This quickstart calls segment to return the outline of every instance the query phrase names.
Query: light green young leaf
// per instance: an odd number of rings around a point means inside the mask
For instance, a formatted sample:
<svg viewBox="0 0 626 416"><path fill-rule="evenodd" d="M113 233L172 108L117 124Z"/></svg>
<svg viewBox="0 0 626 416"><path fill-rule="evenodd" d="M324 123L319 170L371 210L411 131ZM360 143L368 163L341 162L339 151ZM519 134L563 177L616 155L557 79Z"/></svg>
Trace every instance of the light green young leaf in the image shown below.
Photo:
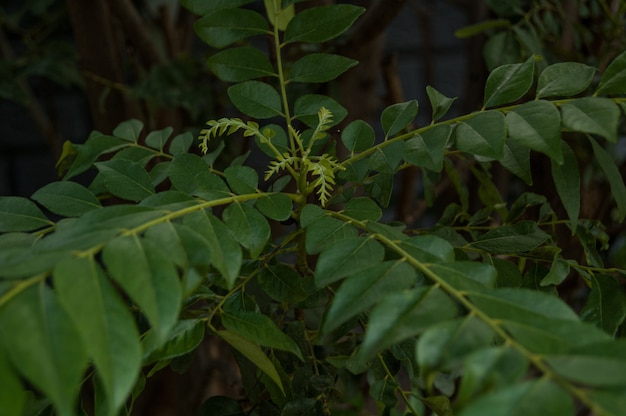
<svg viewBox="0 0 626 416"><path fill-rule="evenodd" d="M98 379L103 384L106 395L106 402L111 415L116 414L126 400L134 385L141 366L141 350L138 333L132 316L112 285L107 279L95 259L83 257L69 260L58 265L54 271L54 282L61 303L77 326L90 358L94 363Z"/></svg>
<svg viewBox="0 0 626 416"><path fill-rule="evenodd" d="M298 13L289 23L285 31L284 39L284 43L302 42L319 43L330 40L338 36L347 30L353 23L365 10L364 8L346 4L340 4L338 5L323 6L308 8Z"/></svg>
<svg viewBox="0 0 626 416"><path fill-rule="evenodd" d="M457 97L451 98L447 97L441 93L431 86L427 86L426 91L431 105L432 111L432 121L434 122L440 119L446 114Z"/></svg>
<svg viewBox="0 0 626 416"><path fill-rule="evenodd" d="M104 263L110 275L140 308L147 318L157 335L157 339L164 342L169 332L177 320L181 305L181 290L177 271L174 265L166 256L143 244L139 237L135 236L122 236L115 239L106 244L102 254Z"/></svg>
<svg viewBox="0 0 626 416"><path fill-rule="evenodd" d="M209 200L220 199L231 195L230 189L219 176L210 172L208 164L200 157L194 154L186 153L180 153L173 157L170 168L170 180L175 188L189 195L194 195Z"/></svg>
<svg viewBox="0 0 626 416"><path fill-rule="evenodd" d="M341 137L342 142L351 153L361 152L371 147L375 139L375 133L372 127L364 121L360 120L355 120L346 126L342 132Z"/></svg>
<svg viewBox="0 0 626 416"><path fill-rule="evenodd" d="M561 145L563 158L563 164L558 164L551 158L551 170L552 176L557 192L570 220L571 224L572 233L575 232L580 210L580 198L581 194L580 185L580 176L577 158L571 149L564 140Z"/></svg>
<svg viewBox="0 0 626 416"><path fill-rule="evenodd" d="M438 322L454 318L458 313L456 305L445 293L435 286L425 286L390 295L382 299L378 305L371 311L364 340L359 354L367 361L373 354L420 333Z"/></svg>
<svg viewBox="0 0 626 416"><path fill-rule="evenodd" d="M318 288L324 287L355 273L369 268L382 261L384 257L384 249L382 245L371 238L355 237L350 237L338 241L332 245L327 247L320 255L317 265L315 275L315 282Z"/></svg>
<svg viewBox="0 0 626 416"><path fill-rule="evenodd" d="M528 252L532 250L550 239L550 235L541 230L533 221L523 221L512 225L504 225L491 230L479 237L472 243L469 243L472 247L487 251L493 254L507 254Z"/></svg>
<svg viewBox="0 0 626 416"><path fill-rule="evenodd" d="M271 24L278 28L279 30L284 31L287 25L295 15L295 9L292 4L284 5L286 4L277 3L273 0L265 0L264 2L267 14Z"/></svg>
<svg viewBox="0 0 626 416"><path fill-rule="evenodd" d="M235 8L231 9L222 9L209 14L197 20L194 26L196 33L204 42L213 47L219 49L241 40L257 35L261 35L271 33L266 20L262 15L252 10Z"/></svg>
<svg viewBox="0 0 626 416"><path fill-rule="evenodd" d="M613 60L606 69L602 76L595 95L613 95L626 93L626 52L623 52Z"/></svg>
<svg viewBox="0 0 626 416"><path fill-rule="evenodd" d="M151 178L147 171L139 164L128 160L118 159L114 159L104 162L97 162L95 165L103 176L106 188L114 195L120 198L132 201L139 201L155 193Z"/></svg>
<svg viewBox="0 0 626 416"><path fill-rule="evenodd" d="M482 112L464 122L459 123L455 131L456 143L458 149L471 154L499 160L503 158L504 154L504 144L506 136L505 120L503 115L499 112L495 111Z"/></svg>
<svg viewBox="0 0 626 416"><path fill-rule="evenodd" d="M53 182L37 190L32 196L32 198L53 213L67 217L79 216L86 212L103 207L101 203L93 193L83 186L74 182L62 181Z"/></svg>
<svg viewBox="0 0 626 416"><path fill-rule="evenodd" d="M552 103L542 100L536 100L521 105L506 115L506 125L510 139L514 141L518 144L543 153L553 159L558 163L562 163L563 157L561 152L560 119L559 111Z"/></svg>
<svg viewBox="0 0 626 416"><path fill-rule="evenodd" d="M503 65L494 69L490 74L486 82L485 89L484 108L494 107L513 102L524 96L530 89L533 83L535 59L534 55L523 63Z"/></svg>
<svg viewBox="0 0 626 416"><path fill-rule="evenodd" d="M428 130L405 141L404 160L418 167L424 168L434 172L440 172L443 168L444 153L451 136L452 128L448 125L438 125Z"/></svg>
<svg viewBox="0 0 626 416"><path fill-rule="evenodd" d="M622 286L614 277L606 275L594 275L590 277L591 283L591 291L585 305L581 311L580 316L583 321L591 323L602 329L612 336L615 336L616 332L626 319L626 295Z"/></svg>
<svg viewBox="0 0 626 416"><path fill-rule="evenodd" d="M327 333L337 328L351 318L367 310L373 305L383 300L389 295L407 289L416 282L416 271L404 261L388 261L373 266L365 270L348 277L337 290L332 303L324 319L322 331Z"/></svg>
<svg viewBox="0 0 626 416"><path fill-rule="evenodd" d="M266 218L251 206L244 204L235 203L230 205L224 210L222 218L225 224L231 231L241 245L249 250L251 258L257 259L270 239L271 230Z"/></svg>
<svg viewBox="0 0 626 416"><path fill-rule="evenodd" d="M161 130L153 131L149 133L146 137L145 141L146 145L154 149L158 150L162 152L163 151L168 140L173 131L173 127L168 127Z"/></svg>
<svg viewBox="0 0 626 416"><path fill-rule="evenodd" d="M53 224L34 203L26 198L13 196L0 196L0 232L24 232L33 231L42 227L49 226Z"/></svg>
<svg viewBox="0 0 626 416"><path fill-rule="evenodd" d="M418 103L415 99L407 102L394 104L384 109L381 115L381 122L386 139L392 137L407 127L414 120L418 113Z"/></svg>
<svg viewBox="0 0 626 416"><path fill-rule="evenodd" d="M132 119L123 122L118 125L113 131L114 136L125 140L133 143L137 143L141 132L143 128L143 122L136 119Z"/></svg>
<svg viewBox="0 0 626 416"><path fill-rule="evenodd" d="M248 46L243 46L225 50L211 56L207 61L208 66L217 77L226 82L240 82L262 77L267 77L276 76L274 69L266 54L256 48Z"/></svg>
<svg viewBox="0 0 626 416"><path fill-rule="evenodd" d="M317 83L327 82L335 79L344 72L358 64L357 61L339 55L323 53L310 53L297 60L290 69L288 80L290 82Z"/></svg>
<svg viewBox="0 0 626 416"><path fill-rule="evenodd" d="M265 83L258 81L248 81L231 86L227 92L232 102L237 108L241 112L253 118L262 119L270 118L282 115L282 105L280 96L276 90L271 86Z"/></svg>
<svg viewBox="0 0 626 416"><path fill-rule="evenodd" d="M273 320L265 315L254 312L232 310L228 310L221 314L222 323L228 330L250 341L265 347L273 348L289 352L295 355L302 361L304 361L301 351L296 342L277 327Z"/></svg>
<svg viewBox="0 0 626 416"><path fill-rule="evenodd" d="M543 378L538 380L528 381L503 387L487 395L481 396L460 412L458 416L483 416L488 414L493 415L522 416L534 414L545 416L561 416L574 414L574 406L572 398L559 387L547 378Z"/></svg>
<svg viewBox="0 0 626 416"><path fill-rule="evenodd" d="M593 148L594 154L598 162L599 167L603 170L606 178L609 182L611 189L611 193L617 204L619 215L619 221L622 222L626 216L626 187L620 171L617 166L612 156L594 139L590 136L588 136Z"/></svg>
<svg viewBox="0 0 626 416"><path fill-rule="evenodd" d="M200 15L206 15L219 10L238 7L252 2L255 0L213 0L209 1L203 0L181 0L181 4L190 11L195 14Z"/></svg>
<svg viewBox="0 0 626 416"><path fill-rule="evenodd" d="M570 97L580 93L589 87L593 79L596 69L581 63L571 62L563 62L553 64L545 68L540 74L537 87L536 98L542 98L558 96Z"/></svg>
<svg viewBox="0 0 626 416"><path fill-rule="evenodd" d="M335 126L345 119L348 113L345 107L344 107L336 101L329 97L317 94L306 94L297 98L294 105L294 117L298 119L310 127L315 128L319 123L319 117L318 115L321 108L324 107L332 113L332 120L328 126Z"/></svg>
<svg viewBox="0 0 626 416"><path fill-rule="evenodd" d="M620 114L619 108L611 99L596 97L584 97L562 105L561 110L563 128L565 129L599 135L613 143L617 142L617 133Z"/></svg>
<svg viewBox="0 0 626 416"><path fill-rule="evenodd" d="M242 354L268 376L281 390L284 394L285 391L280 376L271 360L266 356L259 346L235 333L230 331L217 331L217 335Z"/></svg>
<svg viewBox="0 0 626 416"><path fill-rule="evenodd" d="M0 308L0 341L14 368L29 382L51 400L58 414L63 415L73 415L83 375L88 363L85 346L74 324L50 288L43 283L25 289Z"/></svg>

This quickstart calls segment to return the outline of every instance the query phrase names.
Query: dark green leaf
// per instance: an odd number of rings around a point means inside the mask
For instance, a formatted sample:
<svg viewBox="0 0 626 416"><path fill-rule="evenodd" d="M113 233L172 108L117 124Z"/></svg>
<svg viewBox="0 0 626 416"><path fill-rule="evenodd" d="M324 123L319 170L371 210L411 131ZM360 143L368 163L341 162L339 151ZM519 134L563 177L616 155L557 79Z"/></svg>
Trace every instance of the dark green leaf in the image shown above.
<svg viewBox="0 0 626 416"><path fill-rule="evenodd" d="M464 122L459 123L455 131L456 143L458 149L471 154L499 160L503 158L504 154L504 145L506 134L505 121L504 117L500 112L494 111L482 112Z"/></svg>
<svg viewBox="0 0 626 416"><path fill-rule="evenodd" d="M599 167L603 170L604 174L610 185L612 195L616 202L619 212L619 221L622 222L626 216L626 187L620 171L617 166L613 158L596 140L589 136L593 148L594 154L598 162Z"/></svg>
<svg viewBox="0 0 626 416"><path fill-rule="evenodd" d="M318 287L324 287L334 282L353 274L367 269L382 261L384 256L384 249L382 245L376 241L370 238L356 237L352 237L343 239L328 247L321 253L319 257L315 274L315 282Z"/></svg>
<svg viewBox="0 0 626 416"><path fill-rule="evenodd" d="M111 194L124 199L132 201L139 201L153 194L155 190L149 174L140 164L127 160L116 159L104 162L96 162L96 166L103 176L105 185Z"/></svg>
<svg viewBox="0 0 626 416"><path fill-rule="evenodd" d="M456 99L456 97L452 98L447 97L441 93L431 86L427 86L426 91L431 105L432 111L432 121L434 122L438 120L444 116L448 111L453 103Z"/></svg>
<svg viewBox="0 0 626 416"><path fill-rule="evenodd" d="M351 153L364 151L371 147L375 139L375 134L373 129L367 122L360 120L355 120L346 126L342 132L341 137L342 142Z"/></svg>
<svg viewBox="0 0 626 416"><path fill-rule="evenodd" d="M101 208L101 204L94 194L86 188L78 183L66 181L60 181L58 182L53 182L39 189L32 195L32 199L36 200L47 209L56 214L68 217L75 216L79 216L86 212L96 209Z"/></svg>
<svg viewBox="0 0 626 416"><path fill-rule="evenodd" d="M508 64L514 64L520 62L521 58L521 48L512 30L490 35L483 48L483 55L488 70L492 71L496 68Z"/></svg>
<svg viewBox="0 0 626 416"><path fill-rule="evenodd" d="M27 399L27 395L22 382L9 363L8 358L2 350L2 344L0 344L0 385L3 387L0 390L0 399L2 414L4 416L21 416L25 414L24 410Z"/></svg>
<svg viewBox="0 0 626 416"><path fill-rule="evenodd" d="M262 130L262 134L267 138L280 154L289 153L289 140L284 130L281 126L274 124L263 126ZM277 157L276 151L263 141L256 135L254 139L257 145L262 151L273 159Z"/></svg>
<svg viewBox="0 0 626 416"><path fill-rule="evenodd" d="M240 82L262 77L275 76L275 71L266 54L256 48L246 46L242 46L222 51L210 57L207 62L209 67L217 77L226 82Z"/></svg>
<svg viewBox="0 0 626 416"><path fill-rule="evenodd" d="M626 52L623 52L613 60L606 69L601 78L596 94L606 94L604 95L622 94L626 93Z"/></svg>
<svg viewBox="0 0 626 416"><path fill-rule="evenodd" d="M228 95L233 103L239 111L251 117L261 119L271 118L282 114L282 106L281 99L278 93L274 88L267 84L259 81L248 81L231 86L228 90Z"/></svg>
<svg viewBox="0 0 626 416"><path fill-rule="evenodd" d="M203 159L196 155L187 153L180 153L175 156L171 164L170 171L170 178L173 186L179 190L190 195L195 195L208 200L220 199L231 195L229 188L219 176L210 172L208 164Z"/></svg>
<svg viewBox="0 0 626 416"><path fill-rule="evenodd" d="M418 113L418 103L415 99L404 103L394 104L384 109L381 115L381 123L386 137L392 137L406 128L414 120Z"/></svg>
<svg viewBox="0 0 626 416"><path fill-rule="evenodd" d="M373 305L380 302L389 295L406 289L416 282L416 271L404 261L388 261L374 266L349 277L344 281L337 291L325 317L323 327L324 332L332 331L351 318L368 309Z"/></svg>
<svg viewBox="0 0 626 416"><path fill-rule="evenodd" d="M193 135L189 132L184 133L174 137L169 146L169 152L173 155L175 155L188 152L194 139Z"/></svg>
<svg viewBox="0 0 626 416"><path fill-rule="evenodd" d="M584 97L562 105L561 109L563 128L574 131L577 131L599 135L614 143L617 141L617 131L620 114L619 108L612 100L598 97Z"/></svg>
<svg viewBox="0 0 626 416"><path fill-rule="evenodd" d="M166 190L168 191L159 192L147 198L140 202L139 206L149 207L166 211L176 211L196 205L201 202L185 193L174 190Z"/></svg>
<svg viewBox="0 0 626 416"><path fill-rule="evenodd" d="M333 126L338 124L347 116L347 110L336 101L329 97L317 94L306 94L297 98L294 105L294 116L310 127L315 128L319 123L318 113L322 106L332 112L332 122L328 125Z"/></svg>
<svg viewBox="0 0 626 416"><path fill-rule="evenodd" d="M524 63L503 65L494 69L488 77L485 87L484 108L493 107L513 102L523 97L529 90L533 83L534 67L534 56L527 59Z"/></svg>
<svg viewBox="0 0 626 416"><path fill-rule="evenodd" d="M580 209L580 176L577 159L571 148L564 142L562 142L563 163L560 165L551 159L551 169L552 175L556 188L558 194L571 222L571 229L575 231Z"/></svg>
<svg viewBox="0 0 626 416"><path fill-rule="evenodd" d="M370 169L376 171L387 174L394 174L402 160L404 155L404 146L402 142L395 142L382 147L377 147L374 153L372 153L368 160Z"/></svg>
<svg viewBox="0 0 626 416"><path fill-rule="evenodd" d="M536 100L521 105L506 115L506 124L510 139L518 144L543 153L553 159L558 163L562 163L560 127L559 121L560 117L558 110L552 103L542 100Z"/></svg>
<svg viewBox="0 0 626 416"><path fill-rule="evenodd" d="M394 178L394 173L379 173L368 179L364 182L364 187L367 194L374 199L384 208L388 207L390 202L393 188Z"/></svg>
<svg viewBox="0 0 626 416"><path fill-rule="evenodd" d="M66 415L73 414L84 372L88 363L84 344L74 324L53 293L44 283L23 289L18 295L11 298L0 310L0 339L13 367L27 380L51 400L59 414Z"/></svg>
<svg viewBox="0 0 626 416"><path fill-rule="evenodd" d="M264 215L269 218L279 221L284 221L290 218L293 208L293 202L287 195L278 193L276 194L272 194L258 199L256 203L256 208Z"/></svg>
<svg viewBox="0 0 626 416"><path fill-rule="evenodd" d="M123 122L118 125L113 131L114 136L125 140L133 143L137 143L141 132L143 128L143 123L139 120L135 119L131 119Z"/></svg>
<svg viewBox="0 0 626 416"><path fill-rule="evenodd" d="M478 35L491 29L503 27L510 27L511 23L508 19L490 19L468 26L458 29L454 33L454 35L459 38L467 38Z"/></svg>
<svg viewBox="0 0 626 416"><path fill-rule="evenodd" d="M591 281L591 291L585 305L581 311L580 316L583 321L591 323L597 326L613 336L626 318L626 297L622 285L612 276L593 274L590 279Z"/></svg>
<svg viewBox="0 0 626 416"><path fill-rule="evenodd" d="M196 349L204 339L205 329L205 324L202 320L188 319L178 321L169 334L166 341L159 340L154 331L150 329L144 336L142 343L144 353L143 364L146 365L158 360L169 360L189 353Z"/></svg>
<svg viewBox="0 0 626 416"><path fill-rule="evenodd" d="M438 276L439 279L445 281L457 290L481 291L487 288L494 287L497 277L496 269L484 263L465 261L457 261L448 263L437 263L428 265L429 269Z"/></svg>
<svg viewBox="0 0 626 416"><path fill-rule="evenodd" d="M290 82L319 83L327 82L333 80L346 71L357 64L357 61L339 55L323 53L310 53L297 60L290 69L288 80Z"/></svg>
<svg viewBox="0 0 626 416"><path fill-rule="evenodd" d="M162 130L154 131L150 132L145 139L146 145L154 149L158 150L162 152L163 151L168 140L173 131L173 127L168 127Z"/></svg>
<svg viewBox="0 0 626 416"><path fill-rule="evenodd" d="M412 257L420 262L429 263L437 263L441 262L446 263L452 263L454 260L454 249L451 244L442 238L434 235L421 235L405 239L400 243L400 247L408 253Z"/></svg>
<svg viewBox="0 0 626 416"><path fill-rule="evenodd" d="M194 24L194 28L198 36L209 45L215 48L222 48L238 41L257 35L268 34L269 30L267 22L263 16L258 13L251 10L234 8L232 9L222 9L204 16Z"/></svg>
<svg viewBox="0 0 626 416"><path fill-rule="evenodd" d="M289 23L285 31L284 39L284 43L299 42L321 43L332 39L338 36L347 30L353 23L365 10L364 8L346 4L335 5L314 7L306 9L297 14Z"/></svg>
<svg viewBox="0 0 626 416"><path fill-rule="evenodd" d="M372 221L378 221L382 216L382 211L378 205L371 199L364 197L357 197L349 200L346 204L342 213L352 218L363 221L367 220Z"/></svg>
<svg viewBox="0 0 626 416"><path fill-rule="evenodd" d="M487 232L475 240L471 245L476 248L487 251L494 254L505 254L529 252L550 239L550 235L544 232L533 221L524 221L511 225L504 225Z"/></svg>
<svg viewBox="0 0 626 416"><path fill-rule="evenodd" d="M100 155L124 148L130 145L129 141L116 137L103 135L94 131L89 137L84 144L74 146L78 153L73 163L66 173L64 179L69 179L91 168Z"/></svg>
<svg viewBox="0 0 626 416"><path fill-rule="evenodd" d="M228 184L233 191L238 194L249 194L257 192L258 182L258 174L255 170L248 166L231 166L226 168L224 172L225 177Z"/></svg>
<svg viewBox="0 0 626 416"><path fill-rule="evenodd" d="M0 232L15 232L32 231L47 226L54 225L34 203L26 198L13 196L0 196Z"/></svg>
<svg viewBox="0 0 626 416"><path fill-rule="evenodd" d="M317 254L330 245L341 240L357 236L358 232L350 223L331 218L325 215L323 210L317 206L313 205L308 205L302 210L301 221L301 226L306 228L306 245L307 253L312 254Z"/></svg>
<svg viewBox="0 0 626 416"><path fill-rule="evenodd" d="M510 138L507 138L504 144L504 155L500 162L505 168L519 177L528 185L532 185L532 176L530 162L530 149Z"/></svg>
<svg viewBox="0 0 626 416"><path fill-rule="evenodd" d="M596 69L581 63L571 62L564 62L551 65L545 68L540 75L538 81L536 97L541 98L559 96L569 97L577 94L588 88L594 76Z"/></svg>
<svg viewBox="0 0 626 416"><path fill-rule="evenodd" d="M305 299L308 295L304 289L302 276L294 270L292 266L281 263L276 265L269 265L261 270L259 277L259 283L266 293L276 300L283 302L296 303Z"/></svg>
<svg viewBox="0 0 626 416"><path fill-rule="evenodd" d="M407 162L434 172L440 172L443 167L443 163L444 153L452 132L452 128L448 125L439 125L405 141L405 149L403 157Z"/></svg>
<svg viewBox="0 0 626 416"><path fill-rule="evenodd" d="M238 7L246 4L251 3L255 0L211 0L209 3L205 0L181 0L181 4L186 8L192 12L198 15L205 15L219 10Z"/></svg>
<svg viewBox="0 0 626 416"><path fill-rule="evenodd" d="M229 228L233 235L239 242L243 246L249 250L250 256L255 260L261 253L270 239L271 231L270 227L265 217L256 210L248 205L244 204L235 203L230 205L224 210L222 218L225 224Z"/></svg>

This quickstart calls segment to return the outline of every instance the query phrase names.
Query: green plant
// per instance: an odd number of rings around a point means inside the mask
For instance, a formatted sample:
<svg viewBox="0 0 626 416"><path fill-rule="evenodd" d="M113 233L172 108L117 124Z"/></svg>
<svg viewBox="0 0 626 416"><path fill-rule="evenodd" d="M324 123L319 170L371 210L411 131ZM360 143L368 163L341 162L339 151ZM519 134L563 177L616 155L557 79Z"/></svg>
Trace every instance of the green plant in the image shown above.
<svg viewBox="0 0 626 416"><path fill-rule="evenodd" d="M410 129L419 109L417 101L394 104L381 113L382 139L375 141L375 130L364 121L355 120L337 130L347 111L330 96L303 92L308 84L331 82L357 62L325 51L323 43L344 33L365 10L351 5L320 6L295 13L294 1L265 0L267 18L243 6L252 1L186 1L185 6L203 17L195 24L198 35L213 48L227 48L208 59L216 76L231 84L227 93L238 111L254 120L271 120L267 125L232 117L209 121L199 137L204 157L189 152L194 140L189 133L170 138L171 128L141 135L142 122L125 121L110 135L95 132L62 161L68 166L64 180L43 187L29 198L1 197L0 210L0 402L6 415L20 415L28 408L52 406L59 415L77 414L79 389L87 379L94 383L96 414L132 413L132 404L152 374L192 352L208 334L229 343L240 371L246 398L211 397L205 404L206 414L359 414L369 400L360 390L365 383L381 414L496 415L569 415L580 405L600 415L620 415L626 400L626 345L621 338L626 305L621 279L626 271L604 266L602 254L608 243L601 223L579 217L580 179L576 156L567 141L586 141L611 185L619 221L626 215L626 188L611 155L626 94L626 53L619 55L598 78L594 68L578 63L553 64L536 74L536 55L521 63L496 67L487 80L482 110L446 120L453 99L428 86L432 123ZM411 165L423 170L425 201L436 201L435 183L443 179L454 182L460 202L448 205L434 226L423 228L383 220L383 209L391 202L394 174ZM567 217L560 218L542 195L530 193L500 195L489 169L498 162L526 183L531 183L530 154L550 159L552 177ZM216 162L223 146L210 143L237 133L252 141L271 159L263 182L246 162L247 153L220 171ZM587 289L578 314L557 295L564 280L581 280ZM581 245L586 263L564 257L555 237L564 230ZM479 183L478 195L469 195L457 168L462 164ZM95 167L97 174L87 188L68 180ZM239 43L253 36L269 37L271 51ZM53 222L41 209L61 218Z"/></svg>

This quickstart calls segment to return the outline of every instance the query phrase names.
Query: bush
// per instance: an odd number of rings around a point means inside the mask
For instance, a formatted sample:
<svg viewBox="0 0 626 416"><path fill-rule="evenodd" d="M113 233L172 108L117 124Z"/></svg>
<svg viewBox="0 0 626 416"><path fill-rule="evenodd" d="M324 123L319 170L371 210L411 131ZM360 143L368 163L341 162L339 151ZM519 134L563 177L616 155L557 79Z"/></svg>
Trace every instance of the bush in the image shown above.
<svg viewBox="0 0 626 416"><path fill-rule="evenodd" d="M171 128L142 135L142 123L134 119L120 124L111 135L94 132L83 145L67 145L60 164L67 167L64 179L41 188L31 198L1 197L0 208L0 396L4 415L21 415L28 409L52 406L59 415L77 414L79 393L87 381L93 382L96 414L129 414L148 377L198 349L205 337L219 338L230 346L240 371L245 397L208 397L203 415L357 414L373 402L382 414L495 415L569 415L582 406L597 414L619 415L626 404L626 345L621 338L626 306L621 280L626 271L604 267L602 253L608 247L602 223L580 217L580 171L572 143L590 150L610 183L619 222L626 216L626 189L612 156L626 90L626 52L618 56L599 77L595 68L578 63L556 63L537 71L538 56L494 68L486 83L483 109L464 116L445 118L454 100L427 86L433 121L426 126L412 127L420 106L414 100L389 106L381 114L382 137L376 138L375 129L361 119L340 125L348 113L339 102L313 88L345 74L357 62L324 49L325 42L341 36L365 10L351 5L319 6L295 14L293 1L265 1L267 17L242 6L251 1L184 1L187 7L201 16L195 27L200 38L219 51L208 60L212 71L229 84L228 95L235 108L248 119L230 118L209 121L199 137L202 155L196 154L191 133L170 138ZM427 228L384 220L397 172L415 166L422 172L425 202L434 203L439 180L454 182L459 202L448 204L435 224ZM498 163L527 184L533 181L530 156L548 159L564 217L541 195L528 192L500 194L491 172ZM270 160L262 181L244 154L222 169L218 157L223 147L217 139L236 134L253 141ZM584 249L585 263L565 257L556 237L564 231ZM568 304L557 291L564 281L581 281L585 292ZM478 194L472 196L458 175L461 164L478 181ZM239 42L255 36L270 37L270 51ZM91 169L98 173L87 187L70 180Z"/></svg>

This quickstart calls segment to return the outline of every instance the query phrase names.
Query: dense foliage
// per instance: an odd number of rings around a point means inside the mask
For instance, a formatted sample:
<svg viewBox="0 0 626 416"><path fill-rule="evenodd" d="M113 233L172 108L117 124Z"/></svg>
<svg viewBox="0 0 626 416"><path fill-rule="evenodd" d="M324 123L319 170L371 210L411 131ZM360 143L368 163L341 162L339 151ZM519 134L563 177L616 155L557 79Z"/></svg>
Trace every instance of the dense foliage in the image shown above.
<svg viewBox="0 0 626 416"><path fill-rule="evenodd" d="M460 117L445 117L454 100L427 86L432 123L413 127L420 105L414 100L389 106L380 115L381 134L362 119L341 124L348 114L340 102L315 87L343 75L358 62L326 50L326 42L344 34L365 10L348 4L314 7L295 13L297 0L265 0L266 16L245 7L251 0L184 0L185 6L201 17L194 26L200 38L218 51L209 60L210 69L229 86L228 97L242 117L211 120L199 136L199 152L190 133L171 138L171 128L142 134L142 123L134 119L120 124L111 135L95 131L83 145L67 145L60 165L66 167L64 179L41 188L29 198L0 197L0 394L1 414L22 415L52 406L59 416L84 412L111 415L130 413L148 378L192 353L209 336L230 345L246 397L208 397L203 415L358 414L374 402L381 414L496 415L574 415L580 406L600 415L619 415L626 406L626 344L622 338L626 306L621 280L626 271L603 266L607 240L602 223L580 217L581 175L575 148L589 149L612 189L615 219L621 223L626 215L626 188L613 158L626 92L626 52L616 57L603 72L579 62L545 64L533 53L522 62L495 66L485 84L483 109ZM458 203L449 204L434 224L427 228L384 220L397 173L413 165L422 171L424 200L431 204L437 199L436 183L450 180L458 193ZM563 209L551 206L546 196L530 192L502 194L493 183L492 168L499 164L525 183L552 180ZM236 134L255 143L258 150L219 166L223 142ZM564 232L584 250L584 262L564 256L557 236ZM561 284L582 281L580 295L569 304L558 296ZM548 159L552 178L536 178L531 169L531 157ZM471 195L459 175L462 165L478 183L477 195ZM250 159L270 158L263 179L250 165ZM96 173L87 188L71 179L90 171ZM91 390L94 409L86 408ZM266 38L271 42L243 42Z"/></svg>

